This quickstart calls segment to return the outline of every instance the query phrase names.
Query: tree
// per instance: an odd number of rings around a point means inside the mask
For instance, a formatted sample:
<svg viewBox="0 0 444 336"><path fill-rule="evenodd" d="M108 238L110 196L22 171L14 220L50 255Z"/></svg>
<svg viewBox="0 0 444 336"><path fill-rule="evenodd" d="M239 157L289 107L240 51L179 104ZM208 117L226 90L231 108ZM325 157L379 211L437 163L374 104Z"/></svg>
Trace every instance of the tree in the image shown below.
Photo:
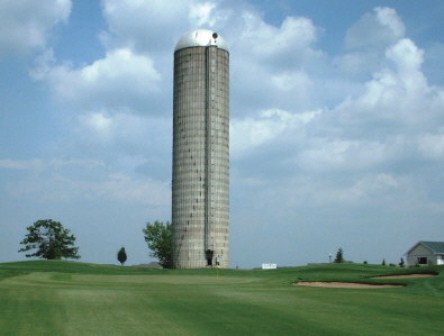
<svg viewBox="0 0 444 336"><path fill-rule="evenodd" d="M25 252L35 250L34 252L26 255L26 257L34 257L34 256L46 259L55 259L68 258L77 259L81 257L78 254L78 247L75 247L74 244L76 239L74 235L59 222L48 219L35 221L33 225L27 227L28 232L25 237L20 243L25 246L18 251L21 252Z"/></svg>
<svg viewBox="0 0 444 336"><path fill-rule="evenodd" d="M145 228L143 229L145 241L147 242L149 249L153 252L151 255L158 258L160 265L165 268L172 268L173 266L172 253L173 249L172 234L172 225L169 221L164 224L163 222L156 221L153 223L147 223Z"/></svg>
<svg viewBox="0 0 444 336"><path fill-rule="evenodd" d="M343 251L342 248L339 248L336 254L336 256L334 262L335 263L344 263Z"/></svg>
<svg viewBox="0 0 444 336"><path fill-rule="evenodd" d="M127 255L124 247L123 247L118 251L117 256L118 261L121 263L122 267L123 266L127 259Z"/></svg>
<svg viewBox="0 0 444 336"><path fill-rule="evenodd" d="M400 267L404 267L405 263L403 258L401 258L399 264Z"/></svg>

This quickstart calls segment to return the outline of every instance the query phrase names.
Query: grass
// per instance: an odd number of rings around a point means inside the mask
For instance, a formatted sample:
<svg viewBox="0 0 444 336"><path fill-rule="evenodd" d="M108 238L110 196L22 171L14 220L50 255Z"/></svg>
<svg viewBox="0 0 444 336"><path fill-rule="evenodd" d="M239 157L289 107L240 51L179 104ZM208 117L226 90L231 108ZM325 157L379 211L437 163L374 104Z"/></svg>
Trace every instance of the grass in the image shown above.
<svg viewBox="0 0 444 336"><path fill-rule="evenodd" d="M260 270L160 270L58 261L32 261L0 264L0 335L235 335L441 335L444 328L444 278L442 274L431 278L396 280L372 279L377 275L412 272L419 269L403 269L370 265L320 265L264 271ZM302 280L309 281L339 281L381 283L402 283L408 286L398 289L339 289L311 288L292 286L293 282ZM438 273L444 269L439 267L418 270Z"/></svg>

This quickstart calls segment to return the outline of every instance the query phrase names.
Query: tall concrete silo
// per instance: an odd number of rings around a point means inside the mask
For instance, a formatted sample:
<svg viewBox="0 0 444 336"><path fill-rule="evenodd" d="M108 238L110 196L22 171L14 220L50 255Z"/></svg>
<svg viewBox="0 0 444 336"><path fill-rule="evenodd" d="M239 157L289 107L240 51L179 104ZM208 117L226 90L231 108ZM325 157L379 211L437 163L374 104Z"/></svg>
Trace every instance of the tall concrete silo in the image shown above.
<svg viewBox="0 0 444 336"><path fill-rule="evenodd" d="M173 260L175 268L197 268L215 265L228 268L229 260L229 241L228 237L229 217L229 53L226 43L216 32L200 29L188 33L182 36L176 46L174 56L173 157L172 201L173 247Z"/></svg>

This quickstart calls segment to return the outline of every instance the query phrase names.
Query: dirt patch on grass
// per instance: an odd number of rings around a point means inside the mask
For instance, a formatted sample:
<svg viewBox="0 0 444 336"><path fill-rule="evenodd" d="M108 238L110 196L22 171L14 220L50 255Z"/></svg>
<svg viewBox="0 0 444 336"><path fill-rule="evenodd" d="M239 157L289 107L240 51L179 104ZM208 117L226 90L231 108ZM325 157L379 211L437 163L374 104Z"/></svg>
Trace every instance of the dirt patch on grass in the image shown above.
<svg viewBox="0 0 444 336"><path fill-rule="evenodd" d="M339 288L362 289L371 289L392 288L400 288L405 286L400 285L380 284L382 285L376 284L355 283L341 282L311 282L302 281L295 284L301 286L311 287L328 288Z"/></svg>
<svg viewBox="0 0 444 336"><path fill-rule="evenodd" d="M362 289L371 289L394 288L400 288L406 286L401 284L370 284L366 283L346 282L333 282L311 281L301 281L293 284L295 285L308 287L329 288L339 288ZM426 278L435 276L438 274L426 273L416 273L412 274L386 275L373 277L373 279L399 280L406 279Z"/></svg>
<svg viewBox="0 0 444 336"><path fill-rule="evenodd" d="M406 279L425 278L432 277L436 275L437 274L428 274L421 273L417 274L413 274L397 275L379 276L373 278L375 279Z"/></svg>

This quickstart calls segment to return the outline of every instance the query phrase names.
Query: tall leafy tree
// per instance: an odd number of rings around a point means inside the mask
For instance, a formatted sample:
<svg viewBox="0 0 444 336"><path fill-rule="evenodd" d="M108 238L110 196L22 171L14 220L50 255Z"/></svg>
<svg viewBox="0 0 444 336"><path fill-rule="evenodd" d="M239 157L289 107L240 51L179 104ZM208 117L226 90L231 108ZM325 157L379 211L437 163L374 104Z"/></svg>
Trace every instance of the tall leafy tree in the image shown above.
<svg viewBox="0 0 444 336"><path fill-rule="evenodd" d="M164 223L159 221L155 221L154 223L147 223L145 228L143 230L145 240L148 244L148 248L152 251L152 256L157 257L161 266L165 268L173 268L172 252L173 248L172 235L172 224L169 222Z"/></svg>
<svg viewBox="0 0 444 336"><path fill-rule="evenodd" d="M27 253L25 257L38 257L46 259L55 259L68 258L77 259L81 257L78 254L78 247L74 246L76 239L74 235L59 222L48 219L35 221L32 225L27 227L28 232L20 244L25 245L18 252L26 252L30 251L33 253Z"/></svg>
<svg viewBox="0 0 444 336"><path fill-rule="evenodd" d="M127 255L124 247L123 247L118 251L117 256L118 261L121 263L122 267L123 266L127 259Z"/></svg>

